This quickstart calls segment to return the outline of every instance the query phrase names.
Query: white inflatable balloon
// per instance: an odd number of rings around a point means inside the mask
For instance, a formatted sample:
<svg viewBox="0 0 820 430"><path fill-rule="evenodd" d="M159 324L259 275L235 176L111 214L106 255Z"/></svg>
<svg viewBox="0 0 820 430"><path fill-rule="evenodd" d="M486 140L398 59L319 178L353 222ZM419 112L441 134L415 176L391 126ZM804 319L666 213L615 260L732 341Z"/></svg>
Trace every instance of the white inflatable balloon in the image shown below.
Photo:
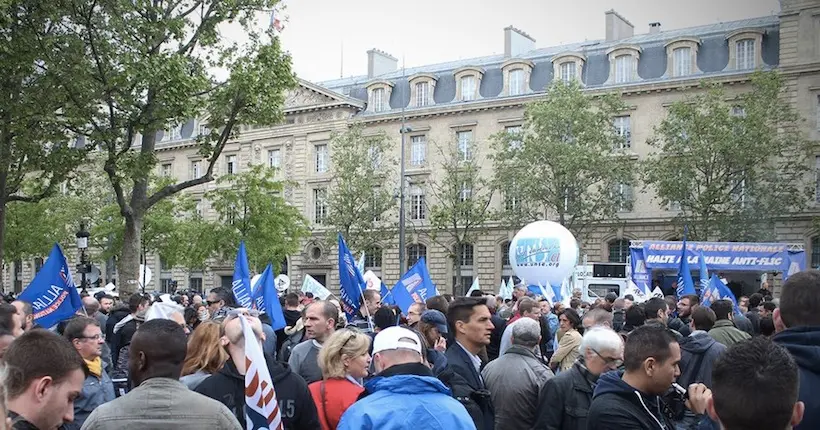
<svg viewBox="0 0 820 430"><path fill-rule="evenodd" d="M510 264L516 275L531 285L545 285L560 286L564 279L572 274L578 260L578 248L576 239L569 230L557 223L550 221L537 221L526 226L517 233L511 242L509 252Z"/></svg>

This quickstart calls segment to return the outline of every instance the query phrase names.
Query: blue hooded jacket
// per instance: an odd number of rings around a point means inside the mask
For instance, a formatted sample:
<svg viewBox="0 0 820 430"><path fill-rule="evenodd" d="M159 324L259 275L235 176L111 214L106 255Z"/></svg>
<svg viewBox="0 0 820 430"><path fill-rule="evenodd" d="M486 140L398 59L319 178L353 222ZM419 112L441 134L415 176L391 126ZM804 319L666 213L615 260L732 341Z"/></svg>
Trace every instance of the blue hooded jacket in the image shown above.
<svg viewBox="0 0 820 430"><path fill-rule="evenodd" d="M784 347L790 352L799 368L799 400L805 403L805 412L802 422L793 429L797 430L820 429L820 327L795 327L782 331L773 337L774 342Z"/></svg>
<svg viewBox="0 0 820 430"><path fill-rule="evenodd" d="M391 376L377 376L368 381L365 385L367 396L359 400L344 412L337 430L365 430L369 429L392 430L408 429L476 430L473 421L464 406L451 396L450 390L439 380L432 376L421 376L413 374L399 374Z"/></svg>

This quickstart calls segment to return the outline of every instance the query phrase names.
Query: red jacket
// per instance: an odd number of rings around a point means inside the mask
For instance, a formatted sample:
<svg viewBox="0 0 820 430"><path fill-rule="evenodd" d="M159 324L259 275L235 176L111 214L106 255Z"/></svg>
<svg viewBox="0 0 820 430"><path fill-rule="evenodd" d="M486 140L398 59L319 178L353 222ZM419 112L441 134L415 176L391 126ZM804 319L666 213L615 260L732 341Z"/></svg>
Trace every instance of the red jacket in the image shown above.
<svg viewBox="0 0 820 430"><path fill-rule="evenodd" d="M309 386L310 392L317 409L322 430L335 430L344 412L357 400L359 396L364 390L364 388L346 379L337 379L339 378L313 382ZM322 400L321 389L322 384L324 384L324 398Z"/></svg>

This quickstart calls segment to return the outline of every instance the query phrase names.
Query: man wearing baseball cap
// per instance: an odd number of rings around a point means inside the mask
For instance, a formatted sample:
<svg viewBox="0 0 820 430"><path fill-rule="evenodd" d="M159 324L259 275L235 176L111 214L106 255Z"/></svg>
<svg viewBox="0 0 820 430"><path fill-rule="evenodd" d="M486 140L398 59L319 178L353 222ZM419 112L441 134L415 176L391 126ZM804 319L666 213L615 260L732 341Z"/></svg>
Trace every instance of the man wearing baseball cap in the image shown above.
<svg viewBox="0 0 820 430"><path fill-rule="evenodd" d="M432 429L475 430L475 425L463 405L451 396L451 392L431 371L424 363L422 357L422 345L417 335L412 331L402 327L393 326L380 331L375 337L373 345L373 357L377 374L365 384L365 396L356 402L344 413L338 426L340 430L392 428L390 429L415 429L419 428Z"/></svg>

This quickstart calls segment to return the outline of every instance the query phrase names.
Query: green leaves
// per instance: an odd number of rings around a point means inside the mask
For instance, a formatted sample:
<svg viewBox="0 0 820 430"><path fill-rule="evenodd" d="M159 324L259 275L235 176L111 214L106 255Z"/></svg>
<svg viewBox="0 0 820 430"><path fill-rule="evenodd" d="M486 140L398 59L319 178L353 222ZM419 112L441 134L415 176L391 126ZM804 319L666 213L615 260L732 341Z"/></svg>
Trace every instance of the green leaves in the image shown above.
<svg viewBox="0 0 820 430"><path fill-rule="evenodd" d="M781 93L783 88L781 78L774 72L758 72L752 77L750 90L733 99L718 85L703 84L707 91L671 105L668 116L656 129L650 144L659 150L644 163L644 181L654 189L660 205L679 204L681 210L675 221L688 224L691 237L697 240L754 241L774 240L774 218L799 211L807 205L812 189L805 180L809 169L805 161L810 153L810 146L800 133L798 117Z"/></svg>
<svg viewBox="0 0 820 430"><path fill-rule="evenodd" d="M548 88L545 98L527 105L525 112L525 122L520 133L500 133L493 137L494 184L506 202L516 200L502 215L509 225L518 227L536 219L553 217L580 237L588 226L597 222L615 219L621 203L612 192L621 185L633 185L636 166L628 156L628 152L620 149L625 143L624 137L615 132L613 119L627 109L615 95L594 96L584 94L577 83L566 84L558 80Z"/></svg>

